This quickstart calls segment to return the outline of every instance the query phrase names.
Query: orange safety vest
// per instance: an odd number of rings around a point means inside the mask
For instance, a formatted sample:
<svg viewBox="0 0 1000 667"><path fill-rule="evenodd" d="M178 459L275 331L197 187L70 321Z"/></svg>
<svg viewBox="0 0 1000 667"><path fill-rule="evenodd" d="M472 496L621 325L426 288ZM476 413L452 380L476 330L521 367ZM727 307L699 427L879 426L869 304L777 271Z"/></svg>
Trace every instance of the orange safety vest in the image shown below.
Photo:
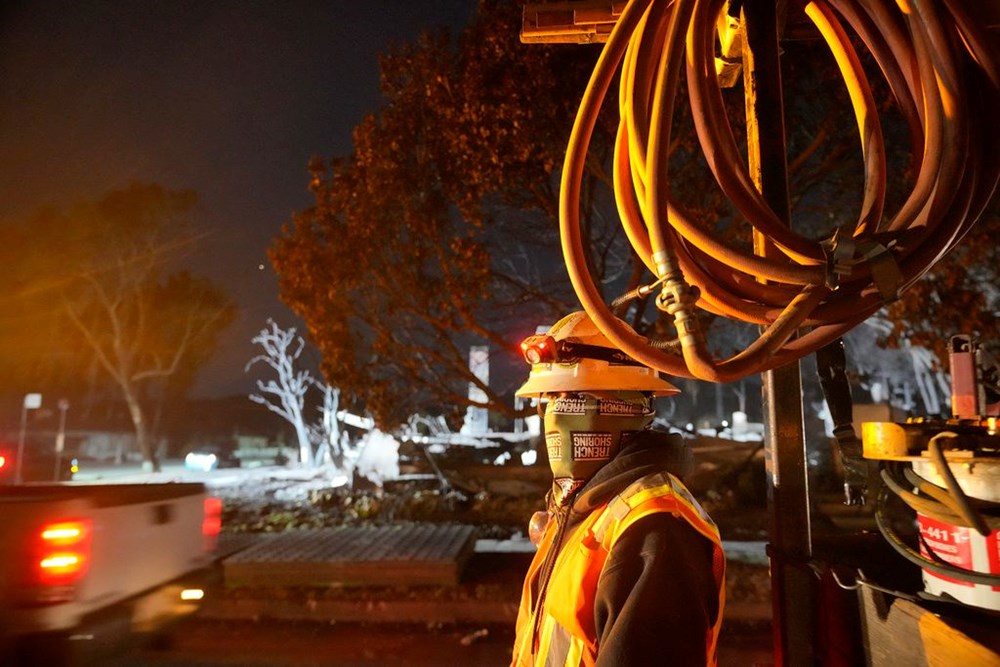
<svg viewBox="0 0 1000 667"><path fill-rule="evenodd" d="M713 571L719 597L718 614L706 638L706 665L717 665L716 648L725 602L725 560L717 527L680 481L671 474L661 472L645 476L632 484L602 508L597 508L565 538L547 583L542 582L536 596L532 596L532 587L559 532L553 520L546 528L525 579L517 621L512 667L594 666L599 650L594 622L594 603L599 580L607 557L617 540L632 523L645 516L658 512L668 512L686 521L714 544ZM544 595L541 610L533 610L533 597ZM535 611L542 616L537 621Z"/></svg>

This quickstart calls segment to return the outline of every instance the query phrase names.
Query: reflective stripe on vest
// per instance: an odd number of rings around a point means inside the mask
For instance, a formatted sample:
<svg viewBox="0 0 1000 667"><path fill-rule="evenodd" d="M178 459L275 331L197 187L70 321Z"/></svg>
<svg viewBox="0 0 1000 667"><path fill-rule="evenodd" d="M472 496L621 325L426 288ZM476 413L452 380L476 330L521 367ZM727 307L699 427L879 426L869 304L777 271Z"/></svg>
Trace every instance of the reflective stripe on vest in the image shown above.
<svg viewBox="0 0 1000 667"><path fill-rule="evenodd" d="M719 597L718 615L706 638L706 665L716 665L716 647L725 601L724 584L725 562L717 527L678 479L666 473L654 473L638 480L613 499L602 509L595 510L567 537L555 563L544 602L536 653L532 654L534 620L530 604L530 589L547 551L552 548L553 531L548 531L528 572L519 612L513 664L538 667L594 665L598 650L594 614L594 603L598 582L609 552L622 533L638 519L659 512L668 512L685 521L712 542L714 574Z"/></svg>

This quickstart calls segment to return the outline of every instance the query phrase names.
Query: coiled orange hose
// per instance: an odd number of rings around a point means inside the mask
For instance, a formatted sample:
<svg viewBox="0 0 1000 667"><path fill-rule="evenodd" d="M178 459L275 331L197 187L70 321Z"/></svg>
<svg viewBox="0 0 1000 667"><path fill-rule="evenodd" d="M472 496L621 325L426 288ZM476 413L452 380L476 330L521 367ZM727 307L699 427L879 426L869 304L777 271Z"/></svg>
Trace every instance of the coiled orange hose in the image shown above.
<svg viewBox="0 0 1000 667"><path fill-rule="evenodd" d="M926 0L801 0L797 7L815 24L841 72L855 115L864 170L864 188L855 225L821 242L797 234L767 205L745 166L726 113L715 67L715 29L726 0L630 0L607 41L580 106L567 151L561 183L560 224L564 258L575 290L587 312L610 340L632 357L667 374L721 382L731 381L793 361L843 335L919 279L965 235L994 194L1000 174L1000 143L989 127L1000 111L1000 70L984 39L958 0L937 3ZM626 236L661 286L657 306L673 316L683 354L677 357L646 343L612 315L588 271L579 214L581 184L587 150L604 99L620 66L621 72L618 134L614 159L615 196ZM721 239L693 221L670 196L669 147L681 65L685 67L694 126L707 163L722 192L760 235L781 252L776 256L762 257ZM869 82L851 40L851 32L860 38L882 73L909 128L916 172L912 187L897 212L885 212L886 182L890 177L879 118ZM728 360L712 358L698 323L698 310L762 326L760 338Z"/></svg>

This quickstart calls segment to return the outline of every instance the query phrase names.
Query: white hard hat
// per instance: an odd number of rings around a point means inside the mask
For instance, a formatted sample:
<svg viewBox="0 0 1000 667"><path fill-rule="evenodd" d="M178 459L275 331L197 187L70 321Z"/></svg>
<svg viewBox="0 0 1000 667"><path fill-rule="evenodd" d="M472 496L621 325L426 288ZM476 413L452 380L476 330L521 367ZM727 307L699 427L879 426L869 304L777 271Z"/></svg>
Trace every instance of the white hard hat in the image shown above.
<svg viewBox="0 0 1000 667"><path fill-rule="evenodd" d="M648 392L658 396L672 395L680 392L675 386L660 378L658 372L634 360L613 346L584 311L577 311L563 318L545 334L528 337L521 344L522 351L531 368L528 380L514 393L518 396L537 396L551 393L597 391L633 391Z"/></svg>

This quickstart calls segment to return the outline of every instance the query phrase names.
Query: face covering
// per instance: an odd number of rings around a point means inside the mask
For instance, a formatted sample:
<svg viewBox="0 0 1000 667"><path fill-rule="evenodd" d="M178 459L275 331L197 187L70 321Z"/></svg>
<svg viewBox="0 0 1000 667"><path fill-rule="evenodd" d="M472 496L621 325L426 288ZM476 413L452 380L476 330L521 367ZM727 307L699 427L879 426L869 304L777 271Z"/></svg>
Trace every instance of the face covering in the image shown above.
<svg viewBox="0 0 1000 667"><path fill-rule="evenodd" d="M655 413L651 410L650 399L640 392L617 392L598 395L577 393L552 396L547 403L544 416L545 437L550 467L554 478L553 495L557 505L563 505L574 492L619 452L624 435L641 430L650 424Z"/></svg>

